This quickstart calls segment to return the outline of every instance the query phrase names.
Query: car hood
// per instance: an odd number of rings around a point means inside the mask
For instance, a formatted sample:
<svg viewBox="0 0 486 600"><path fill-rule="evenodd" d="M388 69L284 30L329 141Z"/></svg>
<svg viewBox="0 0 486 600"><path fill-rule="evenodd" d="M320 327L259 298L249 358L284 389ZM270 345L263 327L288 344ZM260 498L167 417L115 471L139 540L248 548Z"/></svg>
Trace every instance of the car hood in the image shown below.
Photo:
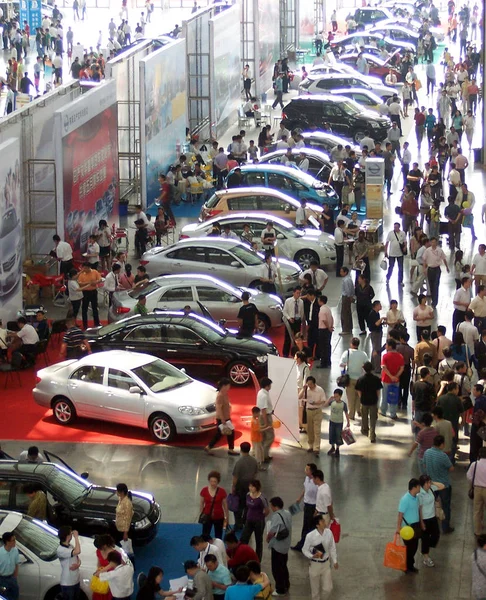
<svg viewBox="0 0 486 600"><path fill-rule="evenodd" d="M240 354L247 354L254 357L268 354L279 355L276 346L266 337L258 335L246 338L239 338L235 332L228 331L228 334L220 341L219 345L232 350L236 351Z"/></svg>
<svg viewBox="0 0 486 600"><path fill-rule="evenodd" d="M253 288L239 287L238 289L242 292L248 292L250 295L253 302L261 306L276 305L276 304L283 308L283 302L277 295L269 294Z"/></svg>
<svg viewBox="0 0 486 600"><path fill-rule="evenodd" d="M168 404L173 405L175 409L188 404L198 408L205 408L215 403L216 397L216 390L213 386L197 380L193 380L185 384L166 392L162 391L158 393L152 393L147 398L147 402L155 401L158 399L163 400L164 404Z"/></svg>
<svg viewBox="0 0 486 600"><path fill-rule="evenodd" d="M88 493L79 504L76 505L77 510L100 511L115 518L116 508L118 501L118 497L116 493L116 489L108 487L92 485ZM135 520L141 520L149 515L154 499L152 495L136 491L132 491L132 500Z"/></svg>
<svg viewBox="0 0 486 600"><path fill-rule="evenodd" d="M383 126L391 126L391 121L387 118L379 116L379 113L374 111L365 109L361 114L360 112L360 117L368 121L373 121L378 123Z"/></svg>
<svg viewBox="0 0 486 600"><path fill-rule="evenodd" d="M315 229L308 228L304 230L305 235L301 239L309 239L309 241L329 244L329 245L333 246L335 242L334 241L334 236Z"/></svg>

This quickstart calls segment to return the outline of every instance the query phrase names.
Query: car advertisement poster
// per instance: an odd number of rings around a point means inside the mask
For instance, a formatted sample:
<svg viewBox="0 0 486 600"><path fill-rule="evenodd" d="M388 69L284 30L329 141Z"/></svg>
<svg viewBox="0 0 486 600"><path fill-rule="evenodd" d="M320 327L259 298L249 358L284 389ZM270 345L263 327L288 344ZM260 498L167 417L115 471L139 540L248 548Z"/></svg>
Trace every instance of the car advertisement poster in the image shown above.
<svg viewBox="0 0 486 600"><path fill-rule="evenodd" d="M99 220L104 219L109 225L118 224L118 203L119 199L118 174L117 106L113 103L115 99L114 86L98 88L72 103L66 110L58 111L60 128L62 133L62 168L61 172L62 182L58 189L62 189L63 198L62 205L63 209L64 239L72 245L75 258L80 260L87 249L88 238L98 226Z"/></svg>
<svg viewBox="0 0 486 600"><path fill-rule="evenodd" d="M258 0L258 43L260 87L261 91L266 91L272 84L272 79L274 64L280 59L280 15L279 0Z"/></svg>
<svg viewBox="0 0 486 600"><path fill-rule="evenodd" d="M142 196L145 190L145 206L151 206L159 194L158 176L160 172L166 172L174 160L178 150L185 141L186 113L186 67L185 40L180 40L163 48L140 61L140 82L142 94L141 101L142 156L145 156L145 161L142 165Z"/></svg>
<svg viewBox="0 0 486 600"><path fill-rule="evenodd" d="M0 313L5 328L8 320L14 320L19 309L22 305L22 254L23 238L21 204L20 205L21 189L20 159L19 158L20 148L18 139L11 139L0 145L0 151L2 158L0 166Z"/></svg>
<svg viewBox="0 0 486 600"><path fill-rule="evenodd" d="M239 6L235 6L223 12L210 21L211 51L212 60L210 61L212 69L211 79L212 83L211 110L211 133L213 138L218 139L236 119L236 113L241 102L241 90L243 86L241 71L240 48L240 40L241 30Z"/></svg>

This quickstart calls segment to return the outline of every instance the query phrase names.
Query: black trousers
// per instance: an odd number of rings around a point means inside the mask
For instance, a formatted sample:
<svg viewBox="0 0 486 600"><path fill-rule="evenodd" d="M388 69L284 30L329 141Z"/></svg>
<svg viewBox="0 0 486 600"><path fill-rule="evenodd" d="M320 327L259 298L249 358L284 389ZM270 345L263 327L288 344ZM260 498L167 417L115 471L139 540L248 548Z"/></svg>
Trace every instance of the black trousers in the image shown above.
<svg viewBox="0 0 486 600"><path fill-rule="evenodd" d="M432 304L435 308L438 303L439 287L440 283L441 271L441 267L428 267L427 272L427 276L430 288L432 300Z"/></svg>
<svg viewBox="0 0 486 600"><path fill-rule="evenodd" d="M202 529L202 535L210 535L211 531L214 525L214 537L222 540L223 532L223 527L224 519L213 519L203 524Z"/></svg>
<svg viewBox="0 0 486 600"><path fill-rule="evenodd" d="M411 374L411 369L410 365L406 365L399 380L400 392L399 401L399 405L403 408L407 407L408 398L410 386Z"/></svg>
<svg viewBox="0 0 486 600"><path fill-rule="evenodd" d="M83 327L86 329L88 326L88 308L91 303L92 310L95 327L100 325L98 309L98 300L97 289L93 290L89 290L83 291L82 308L82 313Z"/></svg>
<svg viewBox="0 0 486 600"><path fill-rule="evenodd" d="M315 355L314 354L314 349L317 345L318 348L318 331L317 327L309 327L307 333L307 345L311 354L309 358L310 358Z"/></svg>
<svg viewBox="0 0 486 600"><path fill-rule="evenodd" d="M331 342L332 332L328 328L324 329L318 329L318 352L320 360L321 366L328 367L326 366L331 366Z"/></svg>
<svg viewBox="0 0 486 600"><path fill-rule="evenodd" d="M371 305L366 305L358 304L357 302L356 307L357 312L359 327L360 327L360 331L366 331L366 319L370 313L371 309Z"/></svg>
<svg viewBox="0 0 486 600"><path fill-rule="evenodd" d="M74 319L76 319L79 312L79 310L81 306L81 300L71 300L72 310Z"/></svg>
<svg viewBox="0 0 486 600"><path fill-rule="evenodd" d="M73 268L73 260L69 260L67 261L61 261L60 264L60 272L64 277L66 280L69 273Z"/></svg>
<svg viewBox="0 0 486 600"><path fill-rule="evenodd" d="M265 526L265 521L264 520L260 521L246 521L241 537L240 541L244 544L248 544L250 540L252 533L255 537L255 550L258 556L260 562L261 562L263 553L263 537Z"/></svg>
<svg viewBox="0 0 486 600"><path fill-rule="evenodd" d="M289 570L287 566L288 558L288 554L279 553L275 549L271 548L271 564L272 572L275 582L275 591L279 594L285 594L290 586Z"/></svg>
<svg viewBox="0 0 486 600"><path fill-rule="evenodd" d="M436 547L439 541L440 537L440 531L438 523L438 519L435 517L433 517L428 519L424 519L424 523L426 528L425 531L422 531L421 541L421 548L422 554L428 554L430 549Z"/></svg>
<svg viewBox="0 0 486 600"><path fill-rule="evenodd" d="M208 443L208 448L213 448L216 444L223 436L219 427L222 423L222 421L216 418L217 427L216 432L212 440ZM235 434L233 429L232 433L226 436L227 438L228 446L229 450L233 450L234 446Z"/></svg>
<svg viewBox="0 0 486 600"><path fill-rule="evenodd" d="M452 328L453 332L455 332L457 328L458 324L459 324L465 321L465 311L454 309L452 319Z"/></svg>
<svg viewBox="0 0 486 600"><path fill-rule="evenodd" d="M297 548L302 549L306 537L309 532L313 531L314 528L313 521L316 505L312 504L304 503L303 520L302 530L301 534L301 538L296 545Z"/></svg>
<svg viewBox="0 0 486 600"><path fill-rule="evenodd" d="M404 540L406 548L406 554L407 570L413 569L414 565L414 558L417 551L418 547L419 538L415 536L410 540Z"/></svg>
<svg viewBox="0 0 486 600"><path fill-rule="evenodd" d="M335 245L336 255L336 276L340 278L340 270L344 263L344 245Z"/></svg>
<svg viewBox="0 0 486 600"><path fill-rule="evenodd" d="M286 325L285 328L285 337L283 347L283 354L282 352L283 357L288 357L291 348L292 342ZM292 322L288 321L288 325L294 335L300 332L302 323L301 320Z"/></svg>
<svg viewBox="0 0 486 600"><path fill-rule="evenodd" d="M135 248L137 252L140 257L146 252L147 232L145 228L139 229L135 232Z"/></svg>

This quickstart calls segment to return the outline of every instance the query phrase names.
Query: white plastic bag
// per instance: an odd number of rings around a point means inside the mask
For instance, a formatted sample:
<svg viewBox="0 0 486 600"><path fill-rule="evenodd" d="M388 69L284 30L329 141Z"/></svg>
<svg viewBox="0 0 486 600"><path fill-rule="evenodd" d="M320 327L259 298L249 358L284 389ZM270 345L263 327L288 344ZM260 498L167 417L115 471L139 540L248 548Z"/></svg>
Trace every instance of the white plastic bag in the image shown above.
<svg viewBox="0 0 486 600"><path fill-rule="evenodd" d="M384 258L380 263L380 268L385 271L388 269L388 264L386 258Z"/></svg>
<svg viewBox="0 0 486 600"><path fill-rule="evenodd" d="M354 205L355 203L355 193L354 191L350 191L348 194L347 203L350 205Z"/></svg>
<svg viewBox="0 0 486 600"><path fill-rule="evenodd" d="M130 539L126 539L128 540L121 540L120 545L122 548L129 556L134 554L132 540Z"/></svg>

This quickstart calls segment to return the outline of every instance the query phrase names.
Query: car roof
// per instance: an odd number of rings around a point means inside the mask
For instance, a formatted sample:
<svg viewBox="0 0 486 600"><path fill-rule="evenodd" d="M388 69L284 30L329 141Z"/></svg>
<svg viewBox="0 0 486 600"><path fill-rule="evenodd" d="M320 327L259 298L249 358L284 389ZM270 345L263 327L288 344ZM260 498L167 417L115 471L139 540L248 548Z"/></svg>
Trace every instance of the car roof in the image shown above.
<svg viewBox="0 0 486 600"><path fill-rule="evenodd" d="M191 245L195 244L197 239L197 245L212 246L221 246L231 248L229 247L240 246L248 250L248 245L239 240L235 239L228 239L210 236L206 238L189 238L181 240L172 245L166 247L162 250L174 249L184 245Z"/></svg>
<svg viewBox="0 0 486 600"><path fill-rule="evenodd" d="M350 78L355 77L360 78L361 74L357 72L355 73L357 74L344 72L342 73L336 73L322 74L312 77L310 73L308 77L313 81L318 80L329 80L345 78Z"/></svg>
<svg viewBox="0 0 486 600"><path fill-rule="evenodd" d="M231 188L227 188L215 191L214 194L219 197L228 196L257 195L273 195L288 200L294 199L279 190L258 186L249 186L243 187ZM259 165L243 165L241 167L255 166ZM261 166L268 166L264 164Z"/></svg>
<svg viewBox="0 0 486 600"><path fill-rule="evenodd" d="M223 329L213 322L198 314L192 313L186 315L183 311L165 310L159 310L161 311L151 312L145 315L134 315L117 321L108 326L128 324L141 324L145 322L159 322L167 320L168 321L177 323L182 322L187 325L190 322L200 322L211 327L219 331L223 334L226 332ZM192 238L198 243L205 238Z"/></svg>
<svg viewBox="0 0 486 600"><path fill-rule="evenodd" d="M197 228L206 229L206 225L216 223L221 223L225 221L236 220L248 220L261 222L266 224L269 221L287 229L294 229L295 227L293 224L279 217L269 214L258 212L253 212L240 213L228 213L219 217L217 216L207 220L200 224Z"/></svg>
<svg viewBox="0 0 486 600"><path fill-rule="evenodd" d="M168 283L173 283L179 280L185 284L196 284L198 283L209 284L213 283L228 290L230 293L240 293L240 289L235 286L210 275L200 274L187 274L174 275L166 275L154 278L150 280L161 284ZM200 225L202 226L213 221L217 221L217 218L206 221ZM219 220L222 220L222 216Z"/></svg>
<svg viewBox="0 0 486 600"><path fill-rule="evenodd" d="M306 102L327 101L331 102L335 102L335 97L330 93L323 93L319 94L305 95L295 97L290 99L289 104L293 103ZM320 76L316 76L315 80L320 79ZM285 107L283 111L285 113Z"/></svg>
<svg viewBox="0 0 486 600"><path fill-rule="evenodd" d="M375 100L378 100L381 105L382 102L381 97L376 94L370 90L366 89L356 88L342 88L331 91L333 92L331 93L339 96L340 94L357 93L364 94Z"/></svg>
<svg viewBox="0 0 486 600"><path fill-rule="evenodd" d="M318 149L314 148L306 147L301 148L292 148L292 155L298 155L302 153L311 157L317 158L325 161L330 162L329 156L324 152ZM260 165L263 160L269 157L274 158L272 157L283 156L287 153L287 149L280 149L268 153L263 156L260 160ZM262 163L265 164L265 162Z"/></svg>
<svg viewBox="0 0 486 600"><path fill-rule="evenodd" d="M291 167L287 167L283 165L277 164L264 163L260 164L241 165L240 169L243 172L267 172L280 173L285 174L295 179L306 180L310 179L315 180L313 176L303 172ZM266 190L270 189L265 187L264 189Z"/></svg>
<svg viewBox="0 0 486 600"><path fill-rule="evenodd" d="M122 350L111 350L107 351L93 353L86 356L77 361L76 366L89 365L102 367L113 366L124 368L134 369L154 361L156 357L147 354Z"/></svg>

